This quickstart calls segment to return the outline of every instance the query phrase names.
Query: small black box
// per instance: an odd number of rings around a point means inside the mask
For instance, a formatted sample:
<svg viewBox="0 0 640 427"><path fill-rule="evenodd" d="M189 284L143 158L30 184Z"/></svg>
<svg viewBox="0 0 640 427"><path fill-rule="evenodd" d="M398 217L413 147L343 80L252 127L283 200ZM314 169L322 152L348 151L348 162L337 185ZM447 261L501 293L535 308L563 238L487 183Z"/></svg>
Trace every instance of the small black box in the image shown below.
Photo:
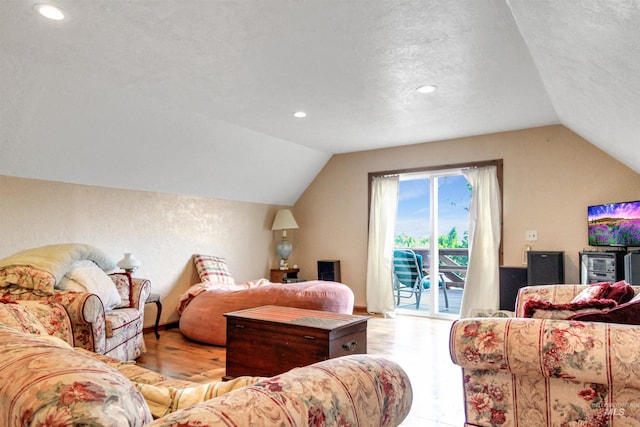
<svg viewBox="0 0 640 427"><path fill-rule="evenodd" d="M340 260L317 260L318 276L319 280L339 282L341 281Z"/></svg>

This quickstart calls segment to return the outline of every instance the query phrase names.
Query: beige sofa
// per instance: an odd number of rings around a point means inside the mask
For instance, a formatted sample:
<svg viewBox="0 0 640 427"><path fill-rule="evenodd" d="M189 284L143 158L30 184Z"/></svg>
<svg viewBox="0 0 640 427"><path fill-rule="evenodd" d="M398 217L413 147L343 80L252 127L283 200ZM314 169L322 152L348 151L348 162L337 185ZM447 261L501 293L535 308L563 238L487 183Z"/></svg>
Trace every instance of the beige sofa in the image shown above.
<svg viewBox="0 0 640 427"><path fill-rule="evenodd" d="M148 426L268 426L398 426L408 414L412 400L412 389L407 375L398 364L387 358L369 355L347 356L296 369L268 379L242 377L229 382L198 384L169 379L135 365L70 346L65 340L64 328L56 328L57 336L48 335L43 324L69 321L59 315L65 311L59 304L47 302L25 302L18 304L0 304L0 393L0 425L7 427L37 425Z"/></svg>
<svg viewBox="0 0 640 427"><path fill-rule="evenodd" d="M452 326L450 338L450 349L452 361L462 367L464 386L466 426L610 426L640 426L640 365L638 357L640 342L640 327L635 325L542 318L523 318L525 302L534 299L556 304L567 304L587 286L584 285L529 286L520 290L514 318L474 318L457 320Z"/></svg>

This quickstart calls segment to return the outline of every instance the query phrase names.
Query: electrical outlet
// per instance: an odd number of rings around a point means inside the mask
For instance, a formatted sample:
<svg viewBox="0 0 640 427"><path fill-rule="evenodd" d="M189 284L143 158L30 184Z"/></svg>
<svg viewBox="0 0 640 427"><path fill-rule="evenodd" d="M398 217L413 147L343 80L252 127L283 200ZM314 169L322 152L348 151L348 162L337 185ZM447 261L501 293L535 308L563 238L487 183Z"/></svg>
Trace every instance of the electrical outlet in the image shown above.
<svg viewBox="0 0 640 427"><path fill-rule="evenodd" d="M537 230L527 230L526 233L526 241L537 241L538 237L537 234Z"/></svg>

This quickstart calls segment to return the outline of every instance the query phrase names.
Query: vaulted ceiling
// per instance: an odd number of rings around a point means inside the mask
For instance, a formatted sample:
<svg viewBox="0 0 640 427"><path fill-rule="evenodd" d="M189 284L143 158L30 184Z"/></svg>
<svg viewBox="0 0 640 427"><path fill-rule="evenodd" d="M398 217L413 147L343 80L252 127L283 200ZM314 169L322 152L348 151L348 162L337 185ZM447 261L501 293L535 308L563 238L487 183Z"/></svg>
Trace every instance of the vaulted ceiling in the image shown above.
<svg viewBox="0 0 640 427"><path fill-rule="evenodd" d="M333 154L432 141L561 123L640 173L640 0L181 0L55 0L67 17L61 21L46 20L33 9L34 0L0 0L0 174L103 186L167 192L272 204L293 204ZM438 86L434 93L420 94L414 90L423 85ZM306 111L306 118L293 118L295 111Z"/></svg>

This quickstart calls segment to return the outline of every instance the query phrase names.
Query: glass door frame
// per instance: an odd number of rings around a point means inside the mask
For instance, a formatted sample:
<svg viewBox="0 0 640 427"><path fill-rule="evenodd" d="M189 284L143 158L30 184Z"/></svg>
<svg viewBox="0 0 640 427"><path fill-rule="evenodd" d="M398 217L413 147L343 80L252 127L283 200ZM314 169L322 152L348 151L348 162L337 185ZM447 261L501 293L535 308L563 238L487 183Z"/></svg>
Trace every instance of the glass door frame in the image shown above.
<svg viewBox="0 0 640 427"><path fill-rule="evenodd" d="M375 177L393 175L398 175L423 172L441 172L453 169L460 169L489 166L496 166L501 200L503 200L503 171L504 167L503 163L503 159L490 160L474 162L468 162L445 165L416 167L410 168L382 171L368 173L367 205L368 213L367 224L369 224L370 209L371 203L371 192L372 182ZM457 319L459 315L446 314L440 313L430 313L429 317L447 319ZM501 266L503 262L503 243L504 239L501 239L499 251L499 262ZM398 314L405 314L416 315L418 311L414 311L398 309ZM501 219L501 234L503 234L503 224ZM434 244L431 238L430 248ZM437 295L438 293L429 292L432 295ZM505 206L502 203L501 210ZM502 214L500 218L505 218ZM434 306L430 303L430 307ZM436 299L432 296L431 299Z"/></svg>
<svg viewBox="0 0 640 427"><path fill-rule="evenodd" d="M439 230L439 214L433 215L439 212L439 200L438 179L442 177L451 176L462 176L462 168L451 168L453 169L426 171L403 173L399 174L400 180L411 180L428 179L430 188L429 195L429 214L430 226L429 245L429 266L428 273L432 278L439 277L439 248L438 244ZM439 284L432 280L432 289L437 289L437 292L429 292L429 297L428 302L429 308L426 313L416 310L397 308L397 312L401 314L408 314L439 319L454 320L459 318L459 313L451 313L440 311L439 296Z"/></svg>

